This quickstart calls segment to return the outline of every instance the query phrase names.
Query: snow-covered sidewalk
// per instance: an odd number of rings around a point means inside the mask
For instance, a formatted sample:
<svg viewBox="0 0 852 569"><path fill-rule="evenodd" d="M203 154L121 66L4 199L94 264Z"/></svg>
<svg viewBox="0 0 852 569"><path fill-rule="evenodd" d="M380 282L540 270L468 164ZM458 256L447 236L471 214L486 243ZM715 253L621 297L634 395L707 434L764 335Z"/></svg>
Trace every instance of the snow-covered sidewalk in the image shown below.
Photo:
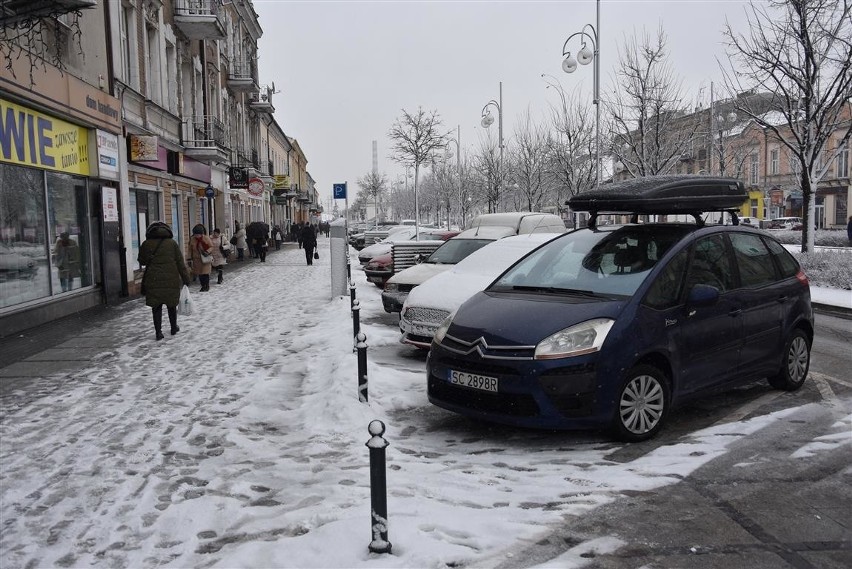
<svg viewBox="0 0 852 569"><path fill-rule="evenodd" d="M624 463L606 458L619 446L593 435L521 431L472 423L430 405L426 400L423 358L401 345L396 359L369 362L369 405L357 402L357 360L352 348L349 297L331 299L328 240L320 240L320 260L309 268L300 249L287 249L226 276L225 283L204 294L194 293L198 313L180 319L180 334L155 343L149 310L142 304L89 334L114 338L116 345L80 371L34 383L33 390L0 399L0 557L4 569L31 567L436 567L491 564L516 543L533 541L570 513L584 512L629 492L672 484L761 427L783 420L792 410L712 428ZM367 424L375 418L387 423L389 538L394 547L391 555L370 554L370 501ZM353 268L370 348L397 346L398 331L375 321L382 310L378 290ZM617 540L602 540L585 548L603 550L619 546Z"/></svg>

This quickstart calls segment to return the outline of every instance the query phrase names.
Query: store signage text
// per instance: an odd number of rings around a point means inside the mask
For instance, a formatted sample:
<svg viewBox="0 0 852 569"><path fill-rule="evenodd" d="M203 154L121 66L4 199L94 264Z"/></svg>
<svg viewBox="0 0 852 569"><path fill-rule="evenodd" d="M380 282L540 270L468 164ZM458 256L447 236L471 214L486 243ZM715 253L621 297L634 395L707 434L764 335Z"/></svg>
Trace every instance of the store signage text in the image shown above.
<svg viewBox="0 0 852 569"><path fill-rule="evenodd" d="M27 166L33 166L75 174L89 175L88 153L88 134L86 129L10 102L0 98L0 161Z"/></svg>

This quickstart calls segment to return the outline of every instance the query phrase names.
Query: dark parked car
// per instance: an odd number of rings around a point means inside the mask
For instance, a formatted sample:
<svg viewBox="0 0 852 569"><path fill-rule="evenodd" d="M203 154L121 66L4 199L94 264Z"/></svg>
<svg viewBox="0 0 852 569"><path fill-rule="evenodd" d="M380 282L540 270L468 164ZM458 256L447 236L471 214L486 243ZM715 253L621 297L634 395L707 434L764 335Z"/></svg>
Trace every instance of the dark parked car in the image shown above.
<svg viewBox="0 0 852 569"><path fill-rule="evenodd" d="M427 364L429 400L434 404L468 416L520 426L547 428L610 428L621 440L638 441L655 436L673 406L708 389L764 378L775 388L792 391L801 387L808 373L813 324L808 280L795 259L770 234L752 228L735 225L704 225L703 211L734 211L748 197L740 181L706 177L664 176L617 183L570 199L571 208L591 211L590 226L562 235L528 254L452 314L436 332ZM595 227L596 215L604 210L642 214L691 214L696 222L648 223Z"/></svg>

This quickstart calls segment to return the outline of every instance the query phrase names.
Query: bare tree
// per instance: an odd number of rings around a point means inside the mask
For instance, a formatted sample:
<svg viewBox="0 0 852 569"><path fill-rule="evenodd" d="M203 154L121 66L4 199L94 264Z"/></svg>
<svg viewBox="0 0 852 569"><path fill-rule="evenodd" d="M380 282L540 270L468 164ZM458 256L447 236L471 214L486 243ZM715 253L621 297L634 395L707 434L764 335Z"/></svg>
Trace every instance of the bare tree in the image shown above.
<svg viewBox="0 0 852 569"><path fill-rule="evenodd" d="M724 32L731 61L726 73L726 82L730 90L742 91L744 86L768 91L777 94L773 113L759 112L748 104L748 98L737 102L737 111L745 113L787 148L795 162L798 182L804 200L802 252L810 252L814 249L815 195L817 185L852 136L852 116L852 5L849 0L765 0L758 4L751 3L747 13L750 35L736 34L728 23ZM829 148L829 139L838 132L835 147Z"/></svg>
<svg viewBox="0 0 852 569"><path fill-rule="evenodd" d="M595 186L596 180L594 117L591 106L586 100L574 93L567 95L559 84L551 84L560 94L561 107L551 106L551 126L554 134L550 137L549 160L549 171L555 179L556 187L556 203L561 207L567 198L578 194Z"/></svg>
<svg viewBox="0 0 852 569"><path fill-rule="evenodd" d="M486 204L488 213L498 212L502 197L500 194L501 180L505 173L505 167L501 166L499 144L491 135L490 131L486 131L486 136L479 136L479 148L474 160L474 167L483 179L484 194L480 197Z"/></svg>
<svg viewBox="0 0 852 569"><path fill-rule="evenodd" d="M0 21L0 54L5 60L5 68L15 77L14 61L24 57L29 64L29 83L31 87L35 84L34 73L37 68L45 69L48 64L62 71L66 69L66 53L71 45L75 46L78 55L83 56L80 21L83 16L82 9L68 9L57 3L33 2L31 6L20 8L3 6ZM82 3L81 8L91 8L97 4L93 1L89 7Z"/></svg>
<svg viewBox="0 0 852 569"><path fill-rule="evenodd" d="M376 206L376 224L378 225L379 219L383 213L382 202L387 203L386 197L387 185L387 178L385 174L375 171L371 171L357 180L358 185L365 193L365 197L372 201Z"/></svg>
<svg viewBox="0 0 852 569"><path fill-rule="evenodd" d="M515 127L512 160L513 178L518 187L517 189L527 211L540 211L543 203L551 188L551 177L548 170L548 159L551 140L548 131L540 124L534 123L528 108Z"/></svg>
<svg viewBox="0 0 852 569"><path fill-rule="evenodd" d="M415 221L419 227L419 211L417 190L420 165L431 161L437 152L443 149L446 145L446 139L449 133L442 131L442 120L436 111L426 112L419 106L416 113L411 113L403 109L401 116L396 119L388 134L392 144L392 159L404 165L414 166ZM419 230L416 228L416 238L419 238Z"/></svg>
<svg viewBox="0 0 852 569"><path fill-rule="evenodd" d="M619 52L615 91L607 97L606 104L612 121L610 126L611 150L613 156L631 176L638 177L668 173L682 156L691 152L693 140L700 124L698 113L685 113L686 97L681 81L676 78L668 59L665 34L660 28L654 39L645 31L640 39L636 34L627 39Z"/></svg>

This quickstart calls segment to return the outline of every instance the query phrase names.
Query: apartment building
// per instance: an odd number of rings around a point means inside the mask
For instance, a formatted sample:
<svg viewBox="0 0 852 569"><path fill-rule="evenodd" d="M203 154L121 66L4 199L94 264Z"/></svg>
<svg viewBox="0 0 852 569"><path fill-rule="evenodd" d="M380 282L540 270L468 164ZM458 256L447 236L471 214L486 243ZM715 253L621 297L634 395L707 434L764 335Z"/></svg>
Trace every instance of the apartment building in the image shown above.
<svg viewBox="0 0 852 569"><path fill-rule="evenodd" d="M271 224L295 219L309 202L299 199L313 186L304 153L274 120L274 79L258 77L258 40L263 33L251 0L124 0L115 3L86 0L51 0L36 3L14 2L4 6L4 27L23 20L41 22L39 39L59 60L47 61L29 51L0 65L0 301L0 329L6 334L103 303L113 303L138 294L142 271L136 260L148 224L159 219L172 225L177 242L187 244L192 227L199 223L230 236L236 222L266 221ZM73 241L75 262L70 276L55 252L60 239ZM279 205L275 192L292 196Z"/></svg>

